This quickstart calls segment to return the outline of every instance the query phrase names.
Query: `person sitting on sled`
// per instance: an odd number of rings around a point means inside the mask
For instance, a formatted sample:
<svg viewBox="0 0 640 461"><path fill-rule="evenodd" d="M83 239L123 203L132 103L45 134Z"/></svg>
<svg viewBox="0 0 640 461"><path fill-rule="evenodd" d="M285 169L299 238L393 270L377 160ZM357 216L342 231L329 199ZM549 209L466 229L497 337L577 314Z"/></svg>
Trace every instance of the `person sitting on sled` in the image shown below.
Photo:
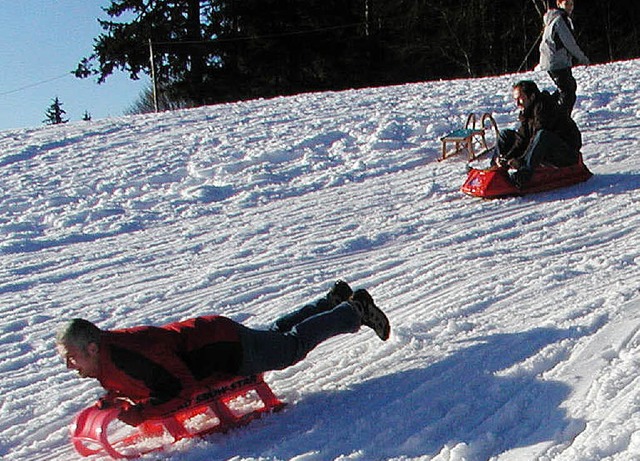
<svg viewBox="0 0 640 461"><path fill-rule="evenodd" d="M528 80L522 80L513 86L513 97L517 107L520 111L518 116L519 124L518 130L506 129L500 131L497 145L493 153L492 164L501 167L511 169L510 176L517 188L523 188L532 175L533 169L541 164L562 167L578 163L582 144L581 134L576 124L566 112L556 104L555 98L546 91L540 91L535 82Z"/></svg>
<svg viewBox="0 0 640 461"><path fill-rule="evenodd" d="M366 290L360 289L353 292L346 282L338 280L325 297L277 320L270 330L254 330L222 316L199 317L158 327L144 326L118 330L102 330L85 319L72 319L56 335L57 349L69 369L77 370L80 376L97 379L108 393L99 400L100 407L108 407L126 401L129 405L120 413L119 419L135 427L148 419L157 418L174 410L199 388L235 376L248 376L288 367L300 361L313 349L325 340L342 333L355 333L364 325L372 328L382 340L387 340L390 333L389 321Z"/></svg>

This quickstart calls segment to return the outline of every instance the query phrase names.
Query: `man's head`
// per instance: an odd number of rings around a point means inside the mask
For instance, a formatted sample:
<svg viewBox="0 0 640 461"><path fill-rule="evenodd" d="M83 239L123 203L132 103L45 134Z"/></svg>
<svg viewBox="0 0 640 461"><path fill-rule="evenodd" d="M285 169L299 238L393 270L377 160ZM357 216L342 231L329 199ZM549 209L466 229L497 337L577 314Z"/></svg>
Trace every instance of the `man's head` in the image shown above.
<svg viewBox="0 0 640 461"><path fill-rule="evenodd" d="M536 83L530 80L521 80L513 86L513 97L516 105L519 110L524 111L528 109L539 95L540 91Z"/></svg>
<svg viewBox="0 0 640 461"><path fill-rule="evenodd" d="M99 346L101 330L91 322L83 319L73 319L62 328L58 332L56 336L56 346L59 353L65 361L67 368L77 370L81 377L90 377L94 378L98 376L100 368L99 359Z"/></svg>
<svg viewBox="0 0 640 461"><path fill-rule="evenodd" d="M567 13L569 15L571 15L574 8L574 0L557 0L556 4L558 8L564 9Z"/></svg>

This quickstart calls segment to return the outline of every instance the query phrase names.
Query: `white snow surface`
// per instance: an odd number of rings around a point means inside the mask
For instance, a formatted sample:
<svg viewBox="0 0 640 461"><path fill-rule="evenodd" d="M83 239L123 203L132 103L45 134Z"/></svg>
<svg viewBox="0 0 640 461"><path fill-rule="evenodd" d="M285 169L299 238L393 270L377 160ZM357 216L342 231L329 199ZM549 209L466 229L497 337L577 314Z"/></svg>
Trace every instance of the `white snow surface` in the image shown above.
<svg viewBox="0 0 640 461"><path fill-rule="evenodd" d="M319 93L0 133L0 458L7 461L79 459L69 442L69 426L75 415L103 393L98 383L67 370L53 347L55 332L69 318L84 317L107 329L166 323L205 314L223 314L255 328L265 328L276 318L325 293L338 278L368 289L392 321L391 339L382 343L369 328L328 340L291 369L266 373L266 379L288 407L227 434L181 441L164 452L146 455L144 459L321 461L328 460L640 460L640 60L575 68L579 89L574 116L583 133L585 162L596 176L583 184L524 197L488 201L466 196L458 191L466 176L464 156L438 162L441 135L462 125L468 112L492 112L501 128L513 126L516 115L509 88L520 78L534 78L542 88L553 89L547 74L534 72L479 79L429 82L381 88Z"/></svg>

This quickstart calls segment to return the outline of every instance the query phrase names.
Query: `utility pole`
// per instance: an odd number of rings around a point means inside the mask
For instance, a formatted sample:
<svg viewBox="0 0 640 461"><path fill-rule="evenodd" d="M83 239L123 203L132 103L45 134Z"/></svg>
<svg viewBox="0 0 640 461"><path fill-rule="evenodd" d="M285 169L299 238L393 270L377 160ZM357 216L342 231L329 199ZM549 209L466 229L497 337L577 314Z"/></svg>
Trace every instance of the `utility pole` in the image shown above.
<svg viewBox="0 0 640 461"><path fill-rule="evenodd" d="M157 114L158 111L157 87L156 80L155 71L154 56L152 42L150 38L149 39L148 44L149 42L150 63L152 83L153 95L154 109Z"/></svg>

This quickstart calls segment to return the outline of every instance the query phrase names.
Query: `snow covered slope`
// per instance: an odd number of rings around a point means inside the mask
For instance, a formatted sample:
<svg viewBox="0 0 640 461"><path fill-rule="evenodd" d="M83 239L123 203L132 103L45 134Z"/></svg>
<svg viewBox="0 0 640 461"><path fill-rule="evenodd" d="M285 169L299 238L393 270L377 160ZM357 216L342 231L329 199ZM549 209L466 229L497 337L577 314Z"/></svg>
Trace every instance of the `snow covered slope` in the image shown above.
<svg viewBox="0 0 640 461"><path fill-rule="evenodd" d="M467 112L492 112L501 128L512 125L515 117L509 86L520 78L534 78L543 88L552 88L547 75L534 73L470 80L446 81L246 102L182 111L0 133L0 457L5 460L76 459L68 439L68 426L75 414L102 394L98 384L67 371L53 349L54 330L71 317L86 317L104 328L165 323L208 313L221 313L255 327L266 327L274 318L327 291L337 277L368 288L392 320L392 337L384 344L369 330L327 341L294 368L266 374L276 393L289 403L286 410L226 435L186 441L151 459L231 460L625 460L640 459L640 214L640 60L575 69L580 91L574 115L583 132L585 161L596 176L577 186L521 198L482 202L458 192L466 174L461 156L439 163L440 136L464 123Z"/></svg>

